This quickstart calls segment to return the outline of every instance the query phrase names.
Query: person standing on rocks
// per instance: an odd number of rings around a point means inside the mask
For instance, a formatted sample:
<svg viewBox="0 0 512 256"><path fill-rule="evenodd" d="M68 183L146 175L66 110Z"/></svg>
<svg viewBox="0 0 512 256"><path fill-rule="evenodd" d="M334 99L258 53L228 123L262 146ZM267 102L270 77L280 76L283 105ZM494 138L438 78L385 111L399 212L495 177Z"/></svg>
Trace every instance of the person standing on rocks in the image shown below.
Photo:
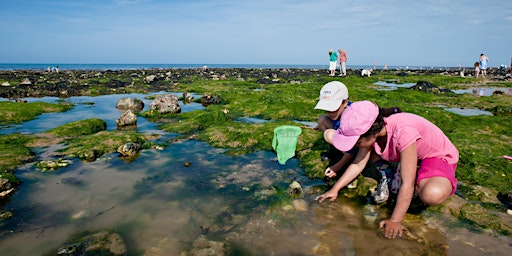
<svg viewBox="0 0 512 256"><path fill-rule="evenodd" d="M345 110L340 120L341 124L338 130L326 130L323 137L338 149L342 151L350 149L355 146L359 147L359 151L353 162L329 191L315 198L319 203L327 199L331 201L336 199L340 190L348 184L361 173L372 156L377 155L387 161L399 163L399 167L393 175L390 187L392 193L395 188L397 195L396 203L390 218L380 222L379 226L384 229L384 235L388 238L402 237L403 231L401 223L415 196L427 205L438 205L444 202L455 192L457 185L455 173L460 154L457 149L439 127L422 117L411 113L389 111L389 109L380 108L374 103L370 101L360 101L352 103L351 107Z"/></svg>
<svg viewBox="0 0 512 256"><path fill-rule="evenodd" d="M329 49L329 56L330 60L329 65L329 69L330 73L329 76L335 76L336 66L337 61L338 57L336 52L335 52L331 49Z"/></svg>
<svg viewBox="0 0 512 256"><path fill-rule="evenodd" d="M338 76L345 77L346 77L346 67L347 55L345 50L340 48L338 51L339 53L340 71L340 75Z"/></svg>
<svg viewBox="0 0 512 256"><path fill-rule="evenodd" d="M489 59L487 56L482 53L480 56L479 60L479 64L482 76L483 77L487 76L486 75L486 72Z"/></svg>

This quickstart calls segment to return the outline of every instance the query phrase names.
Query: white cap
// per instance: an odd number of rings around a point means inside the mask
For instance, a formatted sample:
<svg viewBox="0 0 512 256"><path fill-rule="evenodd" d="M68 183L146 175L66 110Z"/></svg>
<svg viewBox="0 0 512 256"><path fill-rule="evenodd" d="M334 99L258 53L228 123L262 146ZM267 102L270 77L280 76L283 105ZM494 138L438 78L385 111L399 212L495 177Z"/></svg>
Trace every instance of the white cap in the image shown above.
<svg viewBox="0 0 512 256"><path fill-rule="evenodd" d="M338 81L331 81L323 86L320 92L320 99L314 109L319 109L327 111L336 111L340 106L344 99L345 101L349 96L347 87L342 83Z"/></svg>

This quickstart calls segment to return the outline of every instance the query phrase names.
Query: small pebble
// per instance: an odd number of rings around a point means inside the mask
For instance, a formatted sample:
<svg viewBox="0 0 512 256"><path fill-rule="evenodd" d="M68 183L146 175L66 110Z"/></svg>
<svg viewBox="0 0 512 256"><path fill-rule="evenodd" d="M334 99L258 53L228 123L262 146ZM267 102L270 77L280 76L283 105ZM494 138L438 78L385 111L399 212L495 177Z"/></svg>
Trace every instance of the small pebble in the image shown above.
<svg viewBox="0 0 512 256"><path fill-rule="evenodd" d="M507 209L506 213L510 215L512 215L512 209Z"/></svg>

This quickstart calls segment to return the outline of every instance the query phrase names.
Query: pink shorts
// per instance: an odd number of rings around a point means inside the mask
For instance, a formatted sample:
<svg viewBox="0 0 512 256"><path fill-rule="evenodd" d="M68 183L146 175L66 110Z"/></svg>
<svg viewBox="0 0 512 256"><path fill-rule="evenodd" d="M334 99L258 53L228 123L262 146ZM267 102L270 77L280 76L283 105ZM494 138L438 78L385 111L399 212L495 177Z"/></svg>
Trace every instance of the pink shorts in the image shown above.
<svg viewBox="0 0 512 256"><path fill-rule="evenodd" d="M437 158L429 158L421 160L419 169L417 173L416 185L418 185L421 180L426 178L435 177L444 177L448 179L452 184L452 188L451 195L453 195L456 190L457 186L457 180L455 177L455 171L458 164L448 164L445 160Z"/></svg>

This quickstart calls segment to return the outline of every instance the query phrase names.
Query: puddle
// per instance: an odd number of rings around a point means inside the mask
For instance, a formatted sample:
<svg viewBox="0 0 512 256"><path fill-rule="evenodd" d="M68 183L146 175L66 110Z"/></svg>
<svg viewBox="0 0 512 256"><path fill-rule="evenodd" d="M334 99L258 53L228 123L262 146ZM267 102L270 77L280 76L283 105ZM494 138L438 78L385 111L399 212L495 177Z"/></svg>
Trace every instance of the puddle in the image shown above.
<svg viewBox="0 0 512 256"><path fill-rule="evenodd" d="M304 121L294 120L296 122L304 125L303 129L304 128L313 129L319 124L316 122L308 121Z"/></svg>
<svg viewBox="0 0 512 256"><path fill-rule="evenodd" d="M512 88L508 88L504 87L500 88L480 87L476 88L466 89L455 90L451 90L455 93L458 94L469 94L481 96L491 96L497 91L503 92L503 94L510 95L512 95Z"/></svg>
<svg viewBox="0 0 512 256"><path fill-rule="evenodd" d="M269 122L271 122L271 120L265 120L260 118L250 117L239 117L241 118L237 118L236 121L251 124L261 124Z"/></svg>
<svg viewBox="0 0 512 256"><path fill-rule="evenodd" d="M398 84L393 81L378 81L374 83L374 84L379 86L379 90L395 90L398 88L408 88L412 87L416 85L415 83L408 83Z"/></svg>
<svg viewBox="0 0 512 256"><path fill-rule="evenodd" d="M96 96L85 96L66 98L65 101L76 104L71 110L59 113L45 113L38 116L34 119L15 125L4 125L0 126L0 134L20 133L24 134L33 133L41 133L67 123L90 118L99 118L103 120L107 123L107 130L117 130L116 120L121 116L122 111L116 109L116 105L119 99L124 98L137 98L143 101L145 106L142 112L148 110L149 106L153 99L145 99L149 96L153 96L157 94L164 94L168 92L159 92L150 94L123 94ZM146 133L162 133L157 128L157 124L148 121L143 117L137 115L137 127L139 132ZM63 99L56 97L45 97L41 98L24 98L20 99L29 102L41 102L56 103ZM187 112L205 108L199 103L192 102L185 104L179 102L183 112ZM183 93L169 93L181 97Z"/></svg>
<svg viewBox="0 0 512 256"><path fill-rule="evenodd" d="M493 116L493 114L491 112L483 110L476 109L460 108L445 108L446 111L464 116L473 116L484 115Z"/></svg>
<svg viewBox="0 0 512 256"><path fill-rule="evenodd" d="M389 217L389 209L362 204L359 198L349 199L341 195L335 202L317 203L312 199L327 189L322 180L311 180L305 177L297 159L292 158L283 165L278 164L275 152L265 151L235 157L224 154L225 150L211 147L203 142L191 140L172 144L162 150L143 150L138 158L129 163L119 159L115 152L92 162L73 160L71 165L55 171L42 173L33 169L30 163L20 166L16 173L22 184L4 208L14 210L14 217L0 221L0 246L3 256L55 254L57 248L79 232L109 230L119 233L126 241L129 255L180 255L200 234L217 241L227 241L237 249L238 255L448 255L506 255L510 250L510 238L484 233L470 232L456 219L426 211L422 214L407 214L403 223L407 228L403 239L385 239L378 227L379 220ZM115 107L118 97L136 97L137 94L99 97L78 97L68 100L79 103L75 109L75 115L99 115L115 120L119 115ZM286 189L294 179L303 185L304 197L292 200ZM68 113L56 113L50 120L57 126L72 119ZM43 124L25 127L27 122L21 125L23 131L32 133L44 129ZM41 158L50 147L34 150ZM116 110L109 114L101 113L101 107ZM160 141L168 141L173 136L165 133ZM94 105L84 104L93 101Z"/></svg>

